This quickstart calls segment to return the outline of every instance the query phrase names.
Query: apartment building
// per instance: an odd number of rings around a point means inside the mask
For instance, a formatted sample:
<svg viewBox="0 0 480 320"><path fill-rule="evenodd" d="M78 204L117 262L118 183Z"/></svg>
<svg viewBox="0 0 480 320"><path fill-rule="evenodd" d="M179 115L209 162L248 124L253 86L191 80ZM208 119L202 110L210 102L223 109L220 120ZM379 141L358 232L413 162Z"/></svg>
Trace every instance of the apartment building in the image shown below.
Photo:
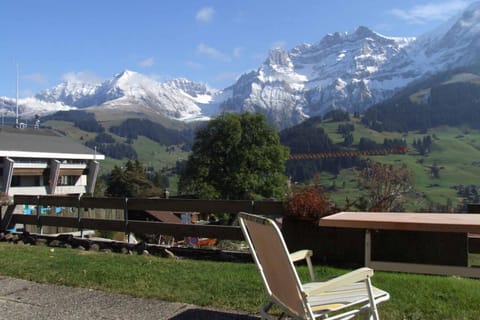
<svg viewBox="0 0 480 320"><path fill-rule="evenodd" d="M23 128L1 127L0 132L0 194L11 196L18 194L27 195L80 195L86 193L93 193L99 170L99 160L104 160L105 156L89 148L51 130L32 128Z"/></svg>

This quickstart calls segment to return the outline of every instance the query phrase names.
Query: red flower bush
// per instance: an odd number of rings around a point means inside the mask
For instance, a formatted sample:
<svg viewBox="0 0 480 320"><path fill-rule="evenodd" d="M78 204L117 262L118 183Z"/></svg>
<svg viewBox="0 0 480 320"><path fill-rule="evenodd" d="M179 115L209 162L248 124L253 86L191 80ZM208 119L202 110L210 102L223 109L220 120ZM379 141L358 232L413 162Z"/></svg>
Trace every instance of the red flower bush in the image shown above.
<svg viewBox="0 0 480 320"><path fill-rule="evenodd" d="M284 202L284 207L287 215L305 219L317 220L331 213L331 203L325 194L316 187L307 187L293 191L291 196Z"/></svg>

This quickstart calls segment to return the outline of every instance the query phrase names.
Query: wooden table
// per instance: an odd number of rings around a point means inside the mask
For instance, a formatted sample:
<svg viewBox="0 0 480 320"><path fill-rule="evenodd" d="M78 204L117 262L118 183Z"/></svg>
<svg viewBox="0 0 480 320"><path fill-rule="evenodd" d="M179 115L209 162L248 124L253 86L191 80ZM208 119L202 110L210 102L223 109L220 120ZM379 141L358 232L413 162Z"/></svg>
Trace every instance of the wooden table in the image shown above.
<svg viewBox="0 0 480 320"><path fill-rule="evenodd" d="M465 237L469 233L480 234L480 214L459 214L413 213L389 213L367 212L340 212L340 213L325 217L320 220L320 226L333 227L365 229L365 265L374 269L386 271L449 275L480 278L480 268L453 266L377 261L372 261L371 256L371 230L388 230L411 231L439 232L454 233L465 233Z"/></svg>

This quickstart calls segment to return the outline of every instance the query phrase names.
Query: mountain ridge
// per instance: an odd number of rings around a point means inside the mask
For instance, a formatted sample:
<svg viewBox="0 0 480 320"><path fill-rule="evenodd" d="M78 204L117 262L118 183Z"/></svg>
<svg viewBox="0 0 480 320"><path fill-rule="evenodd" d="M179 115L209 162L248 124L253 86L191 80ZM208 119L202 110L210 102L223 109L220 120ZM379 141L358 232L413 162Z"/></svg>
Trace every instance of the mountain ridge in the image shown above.
<svg viewBox="0 0 480 320"><path fill-rule="evenodd" d="M31 116L37 114L65 110L91 108L151 113L182 121L207 120L223 112L263 112L269 120L280 128L285 128L299 123L312 116L322 115L333 109L342 109L352 112L362 111L390 97L408 84L433 74L473 63L480 58L480 10L480 2L473 4L462 13L431 32L417 38L385 36L364 26L360 26L352 32L326 34L319 42L312 44L302 43L287 51L281 48L272 49L262 64L255 70L241 75L236 82L222 90L208 88L205 84L192 82L182 77L161 82L131 70L126 70L99 84L63 82L53 88L42 91L34 97L19 101L22 116ZM4 97L0 101L0 109L12 116L14 103L13 99Z"/></svg>

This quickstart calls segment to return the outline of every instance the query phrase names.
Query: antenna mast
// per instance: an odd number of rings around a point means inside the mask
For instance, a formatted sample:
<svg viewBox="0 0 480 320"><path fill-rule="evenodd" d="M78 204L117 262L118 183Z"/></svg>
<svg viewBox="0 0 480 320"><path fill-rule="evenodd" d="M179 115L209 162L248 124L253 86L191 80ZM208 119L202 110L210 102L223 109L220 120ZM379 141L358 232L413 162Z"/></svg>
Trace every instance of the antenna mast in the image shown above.
<svg viewBox="0 0 480 320"><path fill-rule="evenodd" d="M18 105L18 89L19 85L18 74L19 76L18 67L18 63L16 66L16 125L17 129L19 126L19 122Z"/></svg>

